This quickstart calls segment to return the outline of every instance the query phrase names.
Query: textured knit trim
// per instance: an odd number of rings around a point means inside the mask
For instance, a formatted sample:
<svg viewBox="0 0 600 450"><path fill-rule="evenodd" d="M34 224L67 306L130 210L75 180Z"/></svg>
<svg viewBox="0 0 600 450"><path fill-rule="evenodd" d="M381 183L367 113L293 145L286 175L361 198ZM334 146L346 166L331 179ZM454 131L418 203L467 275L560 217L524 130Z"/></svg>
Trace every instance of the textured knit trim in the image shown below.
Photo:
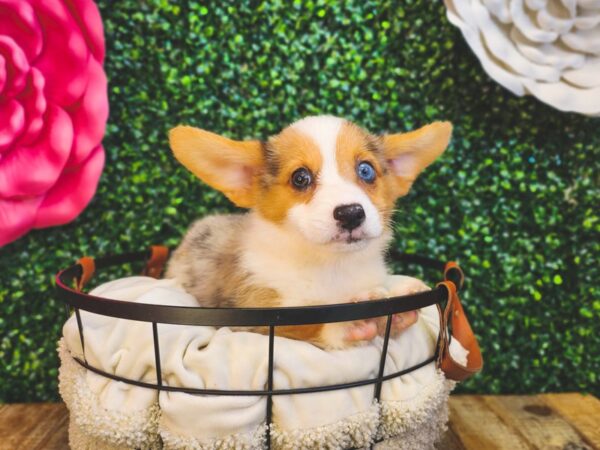
<svg viewBox="0 0 600 450"><path fill-rule="evenodd" d="M72 449L89 449L93 448L120 449L138 448L145 450L160 448L158 432L158 424L161 410L156 402L148 408L126 413L103 408L100 404L97 396L89 387L86 380L86 370L74 360L67 349L63 338L59 342L58 351L61 362L59 373L59 391L70 412L70 445Z"/></svg>

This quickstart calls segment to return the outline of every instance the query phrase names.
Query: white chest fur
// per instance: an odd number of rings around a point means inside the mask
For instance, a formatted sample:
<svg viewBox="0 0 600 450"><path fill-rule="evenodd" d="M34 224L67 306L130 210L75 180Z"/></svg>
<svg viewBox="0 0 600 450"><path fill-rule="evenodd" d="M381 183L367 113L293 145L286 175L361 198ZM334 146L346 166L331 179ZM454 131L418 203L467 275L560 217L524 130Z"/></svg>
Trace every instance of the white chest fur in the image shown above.
<svg viewBox="0 0 600 450"><path fill-rule="evenodd" d="M241 266L251 274L251 283L264 287L270 287L280 293L283 306L294 306L335 303L349 301L377 287L384 285L387 273L383 257L383 252L386 241L385 237L370 242L360 250L344 252L335 251L308 243L299 236L266 222L252 212L248 217L248 223L241 249Z"/></svg>

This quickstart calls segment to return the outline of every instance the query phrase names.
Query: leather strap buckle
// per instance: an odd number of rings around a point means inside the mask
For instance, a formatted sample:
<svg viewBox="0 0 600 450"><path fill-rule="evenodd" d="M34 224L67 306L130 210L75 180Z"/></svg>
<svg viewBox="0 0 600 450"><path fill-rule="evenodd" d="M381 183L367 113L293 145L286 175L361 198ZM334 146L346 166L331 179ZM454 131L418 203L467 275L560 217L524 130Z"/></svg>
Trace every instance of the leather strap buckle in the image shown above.
<svg viewBox="0 0 600 450"><path fill-rule="evenodd" d="M143 275L155 278L160 278L169 255L169 249L165 246L155 245L151 247L151 254L142 273Z"/></svg>
<svg viewBox="0 0 600 450"><path fill-rule="evenodd" d="M438 287L443 284L448 293L448 300L444 311L438 306L440 321L440 332L437 364L448 379L459 381L465 380L481 370L483 365L483 360L478 342L473 332L460 300L455 283L449 280L448 274L450 270L456 270L460 273L459 283L464 282L464 275L456 263L450 267L446 266L445 275L446 281L439 283ZM451 327L452 339L456 339L468 352L466 365L457 362L449 352L449 323Z"/></svg>
<svg viewBox="0 0 600 450"><path fill-rule="evenodd" d="M88 256L85 256L77 260L77 264L79 264L82 268L82 272L81 276L77 279L75 289L80 293L84 287L89 281L92 277L95 271L95 262L93 258Z"/></svg>
<svg viewBox="0 0 600 450"><path fill-rule="evenodd" d="M445 264L444 271L444 280L453 282L455 286L457 291L461 290L464 284L465 278L464 273L458 264L454 261L450 261Z"/></svg>

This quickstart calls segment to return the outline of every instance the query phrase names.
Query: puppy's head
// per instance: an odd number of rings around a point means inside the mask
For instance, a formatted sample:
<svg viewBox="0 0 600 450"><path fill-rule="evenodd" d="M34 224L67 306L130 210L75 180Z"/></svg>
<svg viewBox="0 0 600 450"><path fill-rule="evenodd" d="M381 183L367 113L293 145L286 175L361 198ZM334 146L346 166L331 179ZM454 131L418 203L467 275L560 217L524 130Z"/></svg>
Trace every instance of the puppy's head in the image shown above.
<svg viewBox="0 0 600 450"><path fill-rule="evenodd" d="M352 123L332 116L314 116L300 120L266 141L236 141L193 127L179 126L170 131L170 145L177 159L203 181L222 192L238 206L255 209L264 218L315 244L325 245L338 250L355 250L382 236L387 227L396 199L406 194L419 173L441 155L448 145L452 128L449 122L436 122L413 132L375 136Z"/></svg>

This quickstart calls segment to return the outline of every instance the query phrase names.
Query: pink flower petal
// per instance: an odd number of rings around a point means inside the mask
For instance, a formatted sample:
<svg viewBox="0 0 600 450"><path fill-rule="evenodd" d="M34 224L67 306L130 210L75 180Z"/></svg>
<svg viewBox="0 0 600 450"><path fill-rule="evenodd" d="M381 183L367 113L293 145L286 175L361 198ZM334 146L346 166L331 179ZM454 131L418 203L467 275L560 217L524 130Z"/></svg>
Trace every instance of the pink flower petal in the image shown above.
<svg viewBox="0 0 600 450"><path fill-rule="evenodd" d="M106 155L101 144L108 114L107 81L102 67L105 51L102 21L98 9L93 0L0 0L0 247L24 234L33 227L39 228L67 223L75 218L85 207L95 193Z"/></svg>
<svg viewBox="0 0 600 450"><path fill-rule="evenodd" d="M48 103L55 103L63 107L68 107L78 100L83 94L88 82L87 72L88 60L90 54L83 36L78 26L63 3L58 0L39 0L36 6L36 10L44 36L44 47L41 54L34 64L45 76L46 84L45 92Z"/></svg>
<svg viewBox="0 0 600 450"><path fill-rule="evenodd" d="M65 224L74 219L87 205L95 193L104 164L105 156L103 146L98 146L91 154L87 161L77 171L64 173L53 188L47 194L40 207L33 228L40 228Z"/></svg>
<svg viewBox="0 0 600 450"><path fill-rule="evenodd" d="M101 65L95 60L90 57L88 70L89 78L89 83L85 93L81 100L76 105L74 109L67 110L73 119L73 125L76 132L74 139L74 145L67 166L68 168L78 165L88 157L90 153L97 145L101 143L105 130L106 122L108 115L107 80Z"/></svg>
<svg viewBox="0 0 600 450"><path fill-rule="evenodd" d="M32 146L18 146L6 154L0 161L0 197L8 198L20 196L31 196L40 195L52 188L59 178L69 156L73 140L73 129L71 120L67 113L58 106L50 105L45 121L46 125L38 140Z"/></svg>
<svg viewBox="0 0 600 450"><path fill-rule="evenodd" d="M17 200L0 199L0 247L14 240L28 232L33 226L38 208L42 201L41 196Z"/></svg>
<svg viewBox="0 0 600 450"><path fill-rule="evenodd" d="M7 74L6 61L4 57L0 54L0 94L2 94L4 88L7 81Z"/></svg>
<svg viewBox="0 0 600 450"><path fill-rule="evenodd" d="M15 41L10 36L0 35L0 54L5 60L7 74L4 88L2 92L3 96L10 98L22 90L25 85L27 73L29 72L30 67L25 54Z"/></svg>
<svg viewBox="0 0 600 450"><path fill-rule="evenodd" d="M41 29L32 6L28 2L21 0L0 0L0 29L3 35L10 36L24 52L28 61L33 61L40 53L42 49L42 36Z"/></svg>
<svg viewBox="0 0 600 450"><path fill-rule="evenodd" d="M44 94L44 89L45 81L43 76L37 68L32 68L29 74L27 86L25 88L17 98L21 103L25 109L27 125L26 130L19 140L18 145L28 145L35 141L41 130L44 122L43 117L47 107L47 103Z"/></svg>
<svg viewBox="0 0 600 450"><path fill-rule="evenodd" d="M66 0L66 4L73 17L78 24L83 34L87 44L91 51L94 57L98 62L103 63L105 54L103 26L99 10L94 2L87 0Z"/></svg>
<svg viewBox="0 0 600 450"><path fill-rule="evenodd" d="M12 100L8 100L9 101L0 104L0 153L11 146L21 133L24 127L24 120L25 116L24 109L19 102ZM2 162L0 159L0 165Z"/></svg>

